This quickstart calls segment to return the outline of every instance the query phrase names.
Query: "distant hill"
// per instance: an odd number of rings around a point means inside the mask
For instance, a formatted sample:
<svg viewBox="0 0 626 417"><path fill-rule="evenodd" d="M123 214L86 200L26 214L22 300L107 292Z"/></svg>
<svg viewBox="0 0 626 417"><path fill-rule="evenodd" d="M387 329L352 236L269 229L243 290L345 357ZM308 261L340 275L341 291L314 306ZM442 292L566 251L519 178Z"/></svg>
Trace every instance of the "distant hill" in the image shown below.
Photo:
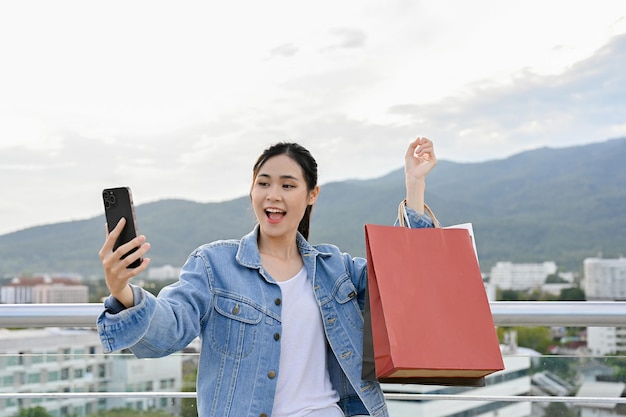
<svg viewBox="0 0 626 417"><path fill-rule="evenodd" d="M426 199L444 226L468 221L473 222L482 270L487 273L498 260L518 262L541 262L553 259L563 270L581 270L583 258L601 255L614 258L626 253L626 137L589 145L557 149L546 148L520 153L509 158L478 163L459 163L441 161L428 178ZM200 244L222 238L237 238L248 232L255 223L248 196L221 203L202 203L180 200L164 200L136 207L139 227L153 245L150 254L154 266L169 264L181 266L190 252ZM390 224L394 221L398 203L404 196L403 170L399 169L379 178L368 180L352 180L325 184L312 214L311 243L330 242L355 256L364 256L364 223ZM78 272L87 276L101 276L100 263L97 253L103 241L104 215L89 219L36 227L0 236L0 275L39 272Z"/></svg>

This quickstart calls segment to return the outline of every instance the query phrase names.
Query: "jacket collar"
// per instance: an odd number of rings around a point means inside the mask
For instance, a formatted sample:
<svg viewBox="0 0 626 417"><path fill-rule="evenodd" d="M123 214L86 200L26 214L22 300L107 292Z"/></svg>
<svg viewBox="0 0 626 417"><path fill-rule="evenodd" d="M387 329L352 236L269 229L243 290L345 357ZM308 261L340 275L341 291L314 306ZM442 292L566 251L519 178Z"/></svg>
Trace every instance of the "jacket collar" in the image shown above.
<svg viewBox="0 0 626 417"><path fill-rule="evenodd" d="M239 264L248 268L259 269L261 268L261 261L258 246L258 236L260 228L259 224L257 224L252 231L243 237L240 241L239 247L236 255L236 259ZM314 257L318 255L325 256L329 256L332 254L325 252L321 252L313 246L298 232L297 234L296 241L300 254L306 259L308 257Z"/></svg>

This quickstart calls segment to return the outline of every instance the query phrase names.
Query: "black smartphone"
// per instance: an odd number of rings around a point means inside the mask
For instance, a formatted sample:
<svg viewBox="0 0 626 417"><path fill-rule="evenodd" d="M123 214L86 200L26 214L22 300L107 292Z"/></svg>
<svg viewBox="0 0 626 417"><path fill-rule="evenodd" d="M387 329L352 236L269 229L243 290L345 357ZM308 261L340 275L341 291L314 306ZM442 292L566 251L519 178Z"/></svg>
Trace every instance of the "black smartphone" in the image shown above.
<svg viewBox="0 0 626 417"><path fill-rule="evenodd" d="M120 246L136 237L138 232L134 206L131 191L129 187L118 187L114 188L103 189L102 196L105 210L105 214L107 225L109 232L113 230L119 222L122 217L126 218L126 223L122 232L115 243L113 251ZM139 266L142 260L138 259L129 265L128 268L135 268ZM134 248L122 256L122 259L134 252L139 248Z"/></svg>

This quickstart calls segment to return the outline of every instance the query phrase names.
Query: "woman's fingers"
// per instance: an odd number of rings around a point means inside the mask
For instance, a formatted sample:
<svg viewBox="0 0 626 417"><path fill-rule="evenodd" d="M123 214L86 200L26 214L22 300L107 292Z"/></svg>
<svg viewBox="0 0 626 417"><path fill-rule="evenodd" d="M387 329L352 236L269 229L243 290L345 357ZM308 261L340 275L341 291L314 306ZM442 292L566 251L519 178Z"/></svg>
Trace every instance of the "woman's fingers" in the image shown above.
<svg viewBox="0 0 626 417"><path fill-rule="evenodd" d="M150 244L146 242L145 235L139 235L128 242L121 245L113 251L114 246L122 231L126 223L123 217L109 233L107 226L106 238L104 244L99 252L99 256L102 262L105 272L113 272L117 275L138 259L142 258L150 248ZM140 269L133 274L135 275L143 270L148 266L143 264L138 267L133 269ZM129 255L122 259L125 254ZM125 272L123 275L127 275Z"/></svg>
<svg viewBox="0 0 626 417"><path fill-rule="evenodd" d="M433 142L429 139L424 137L420 137L418 138L419 144L415 152L415 156L418 157L426 156L428 157L433 156L434 158L434 149Z"/></svg>
<svg viewBox="0 0 626 417"><path fill-rule="evenodd" d="M99 253L101 260L104 260L104 258L108 253L113 251L113 248L124 227L126 223L125 218L122 218L115 227L114 229L109 232L108 225L109 224L105 224L105 241Z"/></svg>
<svg viewBox="0 0 626 417"><path fill-rule="evenodd" d="M415 140L410 143L407 150L405 155L405 159L407 159L411 158L415 156L416 150L420 144L419 142L420 142L421 137L417 137Z"/></svg>
<svg viewBox="0 0 626 417"><path fill-rule="evenodd" d="M426 157L427 159L434 156L434 149L433 142L429 139L425 137L418 137L410 143L405 156L408 159Z"/></svg>
<svg viewBox="0 0 626 417"><path fill-rule="evenodd" d="M408 163L413 164L418 158L418 160L422 159L427 161L436 160L433 142L429 139L425 137L418 137L412 142L411 142L407 150L405 157Z"/></svg>
<svg viewBox="0 0 626 417"><path fill-rule="evenodd" d="M145 235L141 235L136 237L130 241L122 245L113 252L113 256L120 259L125 265L127 267L138 259L142 258L146 254L150 248L150 244L146 240ZM123 259L121 259L125 254L129 254ZM132 251L132 253L128 253ZM134 251L132 250L137 249Z"/></svg>

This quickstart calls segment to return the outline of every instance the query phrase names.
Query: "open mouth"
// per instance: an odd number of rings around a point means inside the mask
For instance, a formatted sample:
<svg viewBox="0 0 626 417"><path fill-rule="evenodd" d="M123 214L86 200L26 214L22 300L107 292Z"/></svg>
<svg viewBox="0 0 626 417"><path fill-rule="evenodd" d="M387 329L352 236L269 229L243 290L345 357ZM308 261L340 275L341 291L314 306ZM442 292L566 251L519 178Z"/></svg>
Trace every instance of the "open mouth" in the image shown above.
<svg viewBox="0 0 626 417"><path fill-rule="evenodd" d="M281 220L285 216L286 212L282 210L273 208L269 208L265 210L266 215L271 222L277 222Z"/></svg>

